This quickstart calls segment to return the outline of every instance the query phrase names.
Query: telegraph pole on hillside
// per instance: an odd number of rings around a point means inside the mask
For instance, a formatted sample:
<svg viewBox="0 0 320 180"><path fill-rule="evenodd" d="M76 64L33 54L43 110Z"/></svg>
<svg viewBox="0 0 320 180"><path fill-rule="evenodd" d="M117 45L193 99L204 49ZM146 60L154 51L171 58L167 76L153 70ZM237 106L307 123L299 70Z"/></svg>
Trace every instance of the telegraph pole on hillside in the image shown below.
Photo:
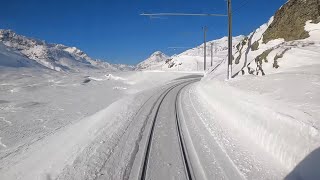
<svg viewBox="0 0 320 180"><path fill-rule="evenodd" d="M228 79L231 79L232 77L232 11L231 0L228 0L228 30Z"/></svg>
<svg viewBox="0 0 320 180"><path fill-rule="evenodd" d="M206 35L207 27L203 27L204 33L204 71L206 71Z"/></svg>

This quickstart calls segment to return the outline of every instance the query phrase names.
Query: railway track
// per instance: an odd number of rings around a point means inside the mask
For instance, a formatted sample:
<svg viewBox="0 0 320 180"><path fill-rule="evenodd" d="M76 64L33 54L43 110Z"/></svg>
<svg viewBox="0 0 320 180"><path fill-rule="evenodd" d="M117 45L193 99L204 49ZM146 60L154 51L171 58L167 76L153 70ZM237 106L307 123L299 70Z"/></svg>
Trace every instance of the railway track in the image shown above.
<svg viewBox="0 0 320 180"><path fill-rule="evenodd" d="M167 129L172 129L171 133L172 135L173 142L172 146L176 146L173 151L178 151L177 154L180 154L181 158L177 158L177 163L179 159L181 161L180 166L182 166L184 177L183 179L188 179L190 180L195 179L194 177L190 159L187 152L187 145L183 137L183 133L180 124L181 124L178 113L177 107L178 97L182 89L188 85L199 80L197 79L193 79L185 81L173 85L163 92L159 97L154 105L153 110L155 110L155 113L152 119L151 129L149 130L144 152L144 156L142 161L139 178L141 180L150 179L150 176L157 179L158 175L155 176L153 175L155 171L150 170L150 166L154 166L154 164L163 164L162 159L160 158L155 158L154 152L152 156L152 151L156 152L161 151L165 152L165 151L157 149L158 146L153 144L159 143L157 139L161 138L161 128L157 127L157 122L159 127L159 121L162 121L164 125L168 125ZM164 118L160 112L165 110L166 108L173 110L173 114L172 118ZM165 166L163 171L168 171ZM172 174L168 176L176 176ZM159 133L157 135L157 129ZM169 100L171 103L168 104Z"/></svg>

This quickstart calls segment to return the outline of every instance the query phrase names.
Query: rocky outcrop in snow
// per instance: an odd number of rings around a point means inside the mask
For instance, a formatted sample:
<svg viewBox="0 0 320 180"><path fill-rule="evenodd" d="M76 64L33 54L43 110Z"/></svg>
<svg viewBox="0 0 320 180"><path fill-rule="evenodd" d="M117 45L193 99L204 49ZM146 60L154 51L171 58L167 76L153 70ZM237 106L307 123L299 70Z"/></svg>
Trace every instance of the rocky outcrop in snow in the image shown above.
<svg viewBox="0 0 320 180"><path fill-rule="evenodd" d="M320 13L319 9L320 5L318 0L291 0L282 6L269 21L243 39L237 46L237 50L235 51L233 64L234 74L233 76L250 74L255 75L264 75L281 71L285 68L312 64L320 62L316 60L320 55L319 47L320 43ZM290 61L286 60L290 57Z"/></svg>

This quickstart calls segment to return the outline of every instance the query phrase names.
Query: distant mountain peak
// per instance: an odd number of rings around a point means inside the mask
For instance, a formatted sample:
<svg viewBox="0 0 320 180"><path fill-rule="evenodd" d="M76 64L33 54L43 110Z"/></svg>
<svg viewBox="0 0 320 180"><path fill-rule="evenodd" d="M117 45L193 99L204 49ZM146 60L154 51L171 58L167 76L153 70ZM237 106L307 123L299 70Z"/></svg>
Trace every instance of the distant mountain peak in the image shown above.
<svg viewBox="0 0 320 180"><path fill-rule="evenodd" d="M157 65L162 62L164 62L170 57L168 56L162 52L160 51L156 51L150 55L150 57L145 60L141 62L137 65L136 70L140 70L147 69L152 66Z"/></svg>
<svg viewBox="0 0 320 180"><path fill-rule="evenodd" d="M165 54L160 51L155 51L154 54L153 52L151 56L158 56L163 55Z"/></svg>
<svg viewBox="0 0 320 180"><path fill-rule="evenodd" d="M164 60L168 58L170 56L168 56L162 52L160 51L155 51L155 52L151 54L151 56L146 60L159 62Z"/></svg>

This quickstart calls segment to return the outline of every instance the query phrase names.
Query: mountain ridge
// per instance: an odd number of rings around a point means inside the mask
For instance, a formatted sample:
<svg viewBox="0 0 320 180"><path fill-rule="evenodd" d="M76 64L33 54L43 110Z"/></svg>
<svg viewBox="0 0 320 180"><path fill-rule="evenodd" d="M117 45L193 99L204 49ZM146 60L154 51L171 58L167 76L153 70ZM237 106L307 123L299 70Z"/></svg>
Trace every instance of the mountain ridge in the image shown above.
<svg viewBox="0 0 320 180"><path fill-rule="evenodd" d="M26 58L35 62L38 64L38 67L44 67L56 71L66 71L77 72L88 69L107 69L113 71L117 71L120 66L111 64L105 61L94 59L89 56L84 52L76 47L71 47L61 44L47 43L46 41L28 37L18 34L11 30L0 29L0 43L3 44L2 48L8 48L12 50L15 54L19 54L23 57L18 58L25 61L27 60L23 58ZM0 62L3 66L7 64L9 63L4 63L5 59L2 59ZM122 65L122 69L127 69ZM20 62L21 65L26 63ZM14 67L18 67L17 63ZM6 52L4 50L0 52Z"/></svg>

